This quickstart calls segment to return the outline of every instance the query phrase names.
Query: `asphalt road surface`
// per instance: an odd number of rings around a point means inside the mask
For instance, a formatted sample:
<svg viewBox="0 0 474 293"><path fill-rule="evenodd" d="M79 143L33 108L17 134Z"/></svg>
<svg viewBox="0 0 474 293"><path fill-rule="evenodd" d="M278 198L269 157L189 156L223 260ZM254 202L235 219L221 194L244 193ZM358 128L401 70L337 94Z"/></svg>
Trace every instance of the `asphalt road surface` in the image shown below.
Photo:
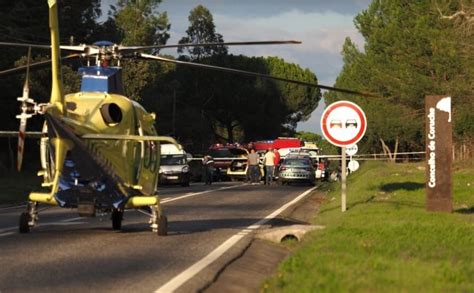
<svg viewBox="0 0 474 293"><path fill-rule="evenodd" d="M287 206L305 196L312 187L306 186L267 186L225 182L208 186L198 183L188 187L169 186L160 188L164 212L168 217L169 225L168 236L158 236L150 230L148 223L149 217L136 211L125 212L122 231L113 231L109 214L92 218L79 218L75 210L52 208L40 213L39 225L26 234L19 234L17 226L19 215L25 208L0 208L0 292L23 291L71 291L168 292L174 291L190 292L199 290L206 286L227 263L242 253L256 229L266 226Z"/></svg>

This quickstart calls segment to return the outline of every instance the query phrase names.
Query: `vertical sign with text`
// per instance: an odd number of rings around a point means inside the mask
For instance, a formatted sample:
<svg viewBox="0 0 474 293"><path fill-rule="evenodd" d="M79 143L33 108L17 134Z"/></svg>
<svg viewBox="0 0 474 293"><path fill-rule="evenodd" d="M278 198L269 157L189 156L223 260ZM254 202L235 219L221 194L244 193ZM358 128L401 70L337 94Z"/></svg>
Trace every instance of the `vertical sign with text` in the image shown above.
<svg viewBox="0 0 474 293"><path fill-rule="evenodd" d="M451 97L443 96L425 96L425 103L426 145L426 209L430 211L452 212L452 132Z"/></svg>

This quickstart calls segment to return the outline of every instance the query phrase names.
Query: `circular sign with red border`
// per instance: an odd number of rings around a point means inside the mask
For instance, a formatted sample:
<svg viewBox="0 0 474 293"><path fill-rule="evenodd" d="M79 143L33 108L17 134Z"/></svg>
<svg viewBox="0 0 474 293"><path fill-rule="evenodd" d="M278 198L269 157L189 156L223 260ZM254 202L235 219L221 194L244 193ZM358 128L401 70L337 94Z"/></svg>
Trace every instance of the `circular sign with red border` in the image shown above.
<svg viewBox="0 0 474 293"><path fill-rule="evenodd" d="M364 135L367 127L367 123L365 114L359 106L349 101L339 101L329 105L322 114L321 123L322 133L327 140L334 145L341 147L349 146L358 142Z"/></svg>

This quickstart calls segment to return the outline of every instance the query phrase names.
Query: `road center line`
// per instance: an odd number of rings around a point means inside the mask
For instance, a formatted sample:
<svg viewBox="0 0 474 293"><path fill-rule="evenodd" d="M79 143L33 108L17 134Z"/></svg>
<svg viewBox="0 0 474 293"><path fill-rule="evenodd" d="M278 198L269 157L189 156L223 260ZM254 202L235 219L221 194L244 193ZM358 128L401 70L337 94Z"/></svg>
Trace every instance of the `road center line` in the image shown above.
<svg viewBox="0 0 474 293"><path fill-rule="evenodd" d="M45 223L39 224L35 227L48 226L62 226L75 225L84 224L88 222L51 222L49 223ZM8 236L10 235L17 234L17 232L12 232L18 230L18 227L10 227L8 228L0 229L0 237Z"/></svg>
<svg viewBox="0 0 474 293"><path fill-rule="evenodd" d="M0 208L0 211L4 211L9 210L22 208L26 207L26 204L20 204L22 205L17 205L5 207Z"/></svg>
<svg viewBox="0 0 474 293"><path fill-rule="evenodd" d="M190 197L197 195L209 193L217 191L235 188L240 187L246 185L244 184L238 184L240 185L235 185L223 187L215 189L207 190L199 192L192 193L188 193L184 195L177 197L168 197L160 200L162 204L182 199Z"/></svg>
<svg viewBox="0 0 474 293"><path fill-rule="evenodd" d="M172 197L165 198L161 200L161 203L166 203L186 198L198 195L203 194L209 193L222 190L235 188L238 187L243 186L246 184L241 184L239 185L235 185L223 187L215 189L198 192L192 193L188 193L182 196L171 198ZM81 219L83 218L81 217L74 217L76 218L72 218L61 220L59 221L61 222L55 222L42 224L38 224L37 227L39 226L56 225L69 225L67 224L73 225L79 223L85 223L87 222L82 222L70 223ZM14 231L18 229L18 227L9 227L1 229L0 230L0 237L16 234L11 232Z"/></svg>
<svg viewBox="0 0 474 293"><path fill-rule="evenodd" d="M240 240L252 232L258 229L263 225L278 215L290 206L298 202L311 192L318 187L314 187L299 195L264 218L245 228L232 236L203 258L195 263L162 286L155 291L156 293L167 292L173 292L209 265L215 261L232 247Z"/></svg>

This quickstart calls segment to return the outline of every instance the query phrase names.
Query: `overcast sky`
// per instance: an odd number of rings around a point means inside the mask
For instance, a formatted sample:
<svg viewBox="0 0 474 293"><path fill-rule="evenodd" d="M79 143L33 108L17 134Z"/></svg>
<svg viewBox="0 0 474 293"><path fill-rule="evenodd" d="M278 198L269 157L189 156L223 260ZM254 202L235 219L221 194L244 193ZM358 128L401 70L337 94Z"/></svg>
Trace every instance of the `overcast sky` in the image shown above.
<svg viewBox="0 0 474 293"><path fill-rule="evenodd" d="M367 8L371 0L224 0L163 0L158 11L167 11L169 20L171 24L171 36L167 43L171 44L176 43L184 36L186 30L189 25L188 18L190 10L200 4L208 8L212 13L217 32L223 35L225 41L274 40L298 40L304 43L300 45L254 46L229 47L230 53L251 56L281 56L285 61L298 64L304 68L308 68L316 74L320 84L333 85L342 67L342 60L340 52L345 38L350 37L359 47L363 47L363 42L353 23L354 17L361 11ZM301 130L321 133L319 122L324 106L321 102L319 106L309 120L298 124L297 130ZM113 0L103 0L103 7L108 7L108 4L117 2ZM175 54L176 50L169 50L162 53Z"/></svg>

